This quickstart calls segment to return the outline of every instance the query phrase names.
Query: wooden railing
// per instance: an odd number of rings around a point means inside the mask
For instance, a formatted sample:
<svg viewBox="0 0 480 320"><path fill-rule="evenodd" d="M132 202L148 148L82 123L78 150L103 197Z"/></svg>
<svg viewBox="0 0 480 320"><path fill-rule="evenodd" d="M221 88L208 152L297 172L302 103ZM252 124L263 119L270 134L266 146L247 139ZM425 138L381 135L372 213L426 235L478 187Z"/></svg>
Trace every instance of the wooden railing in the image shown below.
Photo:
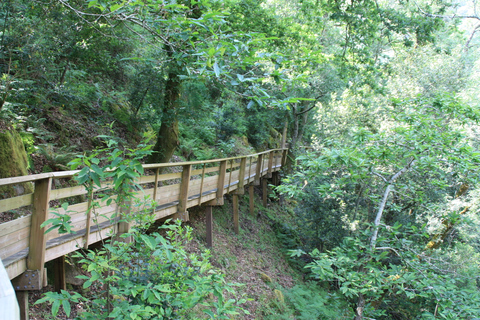
<svg viewBox="0 0 480 320"><path fill-rule="evenodd" d="M26 183L34 184L34 192L0 200L0 212L12 210L25 211L25 216L0 224L0 257L10 278L16 290L29 290L41 288L44 280L44 263L53 260L119 233L127 231L130 225L110 218L118 209L114 200L109 204L105 201L101 202L101 206L93 211L89 209L91 201L99 197L94 192L88 200L86 187L77 184L72 178L79 171L66 171L0 179L0 186L10 185L15 186ZM149 209L156 220L168 217L180 218L188 221L188 208L204 204L211 206L223 204L223 196L228 193L241 194L248 183L251 187L251 207L252 209L253 185L258 185L262 177L271 177L285 162L287 149L276 149L252 155L231 158L189 162L161 164L144 164L145 174L137 181L143 188L137 192L138 199L146 197L155 203L155 207ZM52 211L55 206L58 213L71 215L72 234L60 234L57 229L45 234L45 228L40 227L42 223L55 216ZM75 199L66 211L58 205L70 199ZM209 220L211 225L211 207L207 212L207 233ZM128 210L133 213L141 209L131 204ZM234 217L235 229L238 233L238 213Z"/></svg>

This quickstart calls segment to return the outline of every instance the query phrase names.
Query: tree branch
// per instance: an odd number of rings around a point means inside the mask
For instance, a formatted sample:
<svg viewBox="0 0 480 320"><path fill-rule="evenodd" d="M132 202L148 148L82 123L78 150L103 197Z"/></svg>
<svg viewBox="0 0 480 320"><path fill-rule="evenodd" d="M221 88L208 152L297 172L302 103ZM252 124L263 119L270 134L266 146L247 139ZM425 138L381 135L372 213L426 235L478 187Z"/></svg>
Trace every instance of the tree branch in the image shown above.
<svg viewBox="0 0 480 320"><path fill-rule="evenodd" d="M416 161L417 160L413 158L408 164L395 174L389 179L388 184L385 190L379 207L377 213L374 223L374 230L371 238L370 245L371 249L374 249L378 235L378 231L383 212L390 192L393 187L396 180L403 174L413 167Z"/></svg>

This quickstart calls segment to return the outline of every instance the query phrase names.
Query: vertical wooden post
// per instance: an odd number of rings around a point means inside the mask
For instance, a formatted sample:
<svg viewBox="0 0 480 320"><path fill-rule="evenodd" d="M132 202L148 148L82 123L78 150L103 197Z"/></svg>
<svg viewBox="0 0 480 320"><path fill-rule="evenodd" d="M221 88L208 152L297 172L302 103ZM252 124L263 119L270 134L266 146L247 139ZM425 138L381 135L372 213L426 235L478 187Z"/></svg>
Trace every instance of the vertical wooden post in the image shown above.
<svg viewBox="0 0 480 320"><path fill-rule="evenodd" d="M263 206L266 207L267 205L267 179L263 178L265 179L262 179L262 190Z"/></svg>
<svg viewBox="0 0 480 320"><path fill-rule="evenodd" d="M256 173L254 183L254 185L260 185L260 180L262 172L263 158L263 154L260 154L257 159Z"/></svg>
<svg viewBox="0 0 480 320"><path fill-rule="evenodd" d="M252 166L252 162L253 156L250 156L249 159L249 167L248 178L247 182L250 183L251 175Z"/></svg>
<svg viewBox="0 0 480 320"><path fill-rule="evenodd" d="M236 192L236 194L244 194L245 179L246 165L246 158L244 157L245 158L241 158L240 162L239 177L239 181L238 186Z"/></svg>
<svg viewBox="0 0 480 320"><path fill-rule="evenodd" d="M213 247L213 221L212 206L207 206L205 210L206 214L206 241L208 249Z"/></svg>
<svg viewBox="0 0 480 320"><path fill-rule="evenodd" d="M121 202L123 203L116 204L120 206L120 221L118 225L116 240L126 242L124 243L129 243L133 241L133 239L131 236L126 238L121 238L119 237L121 234L128 233L132 224L132 223L124 219L126 219L126 218L130 219L131 209L131 202L132 201L129 200L125 201Z"/></svg>
<svg viewBox="0 0 480 320"><path fill-rule="evenodd" d="M206 163L203 164L202 173L200 187L199 198L198 203L199 207L202 203L202 198L204 185L205 171L206 167Z"/></svg>
<svg viewBox="0 0 480 320"><path fill-rule="evenodd" d="M251 183L251 185L249 185L249 210L251 215L254 216L254 187Z"/></svg>
<svg viewBox="0 0 480 320"><path fill-rule="evenodd" d="M152 214L155 214L156 208L157 196L158 188L158 184L159 172L160 168L156 168L155 173L155 182L153 194L153 198L152 200L155 204L153 206L153 210Z"/></svg>
<svg viewBox="0 0 480 320"><path fill-rule="evenodd" d="M221 161L220 163L218 180L217 184L216 205L223 205L224 203L224 197L223 199L225 182L226 173L227 161Z"/></svg>
<svg viewBox="0 0 480 320"><path fill-rule="evenodd" d="M282 166L286 165L287 157L287 149L284 149L282 155Z"/></svg>
<svg viewBox="0 0 480 320"><path fill-rule="evenodd" d="M273 162L273 158L274 154L275 153L271 152L269 154L268 166L267 177L270 178L272 177Z"/></svg>
<svg viewBox="0 0 480 320"><path fill-rule="evenodd" d="M192 169L192 165L184 165L183 168L181 181L180 188L180 192L178 208L178 218L179 218L184 221L188 221L189 220L187 208L188 201L188 197L190 181L191 173Z"/></svg>
<svg viewBox="0 0 480 320"><path fill-rule="evenodd" d="M92 218L91 219L91 214L93 209L92 205L93 197L93 189L89 191L87 197L87 207L86 226L85 240L84 247L86 249L88 249L89 243L89 239L91 222Z"/></svg>
<svg viewBox="0 0 480 320"><path fill-rule="evenodd" d="M28 297L29 291L15 291L19 307L20 313L20 320L29 320L29 316Z"/></svg>
<svg viewBox="0 0 480 320"><path fill-rule="evenodd" d="M54 260L54 288L56 292L60 293L61 290L66 290L65 273L65 256L61 256Z"/></svg>
<svg viewBox="0 0 480 320"><path fill-rule="evenodd" d="M279 176L279 172L274 172L272 176L272 181L273 179L272 183L273 185L278 186L279 184L279 180L280 180Z"/></svg>
<svg viewBox="0 0 480 320"><path fill-rule="evenodd" d="M32 270L38 270L39 272L40 283L43 283L44 268L46 247L46 241L45 228L40 227L41 224L47 220L49 207L50 194L52 182L52 178L48 178L35 181L35 190L33 196L33 210L30 230L29 247L29 251L27 259L27 269Z"/></svg>
<svg viewBox="0 0 480 320"><path fill-rule="evenodd" d="M237 194L233 194L233 216L234 226L234 230L236 234L239 234L239 209L238 196Z"/></svg>
<svg viewBox="0 0 480 320"><path fill-rule="evenodd" d="M233 164L234 160L232 158L230 165L229 180L228 182L227 193L231 192L230 191L231 183L233 168Z"/></svg>

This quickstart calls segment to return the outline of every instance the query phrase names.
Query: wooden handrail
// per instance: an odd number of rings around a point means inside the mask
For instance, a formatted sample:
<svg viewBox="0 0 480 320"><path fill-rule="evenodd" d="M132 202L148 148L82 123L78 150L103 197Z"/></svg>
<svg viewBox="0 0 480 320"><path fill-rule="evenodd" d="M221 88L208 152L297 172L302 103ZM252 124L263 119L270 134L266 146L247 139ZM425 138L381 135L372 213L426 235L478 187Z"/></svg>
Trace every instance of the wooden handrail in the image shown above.
<svg viewBox="0 0 480 320"><path fill-rule="evenodd" d="M47 262L111 236L113 232L127 232L130 225L118 225L118 218L112 219L107 218L120 210L115 203L101 202L99 208L92 209L92 198L96 197L97 189L91 194L81 185L71 186L55 189L55 179L71 178L81 170L74 170L0 179L0 186L30 182L35 184L35 190L33 194L20 195L0 200L0 212L15 210L33 204L33 214L0 224L0 256L11 280L28 270L35 269L35 276L43 277L43 264ZM243 194L243 187L253 183L258 184L261 178L279 170L284 163L287 149L274 149L250 155L211 160L143 165L143 169L149 169L154 174L146 173L136 181L144 187L136 193L136 198L149 197L149 201L155 201L155 206L148 209L149 214L153 214L155 219L170 217L177 217L188 219L187 209L199 205L223 205L223 195L228 193ZM61 214L69 214L74 234L60 234L57 230L44 234L39 224L55 216L51 211L50 204L52 200L60 200L80 196L84 198L78 203L71 204L66 212L61 208L54 209ZM132 214L140 210L131 203L129 209ZM181 168L181 172L167 172L169 167ZM108 188L108 181L102 184Z"/></svg>

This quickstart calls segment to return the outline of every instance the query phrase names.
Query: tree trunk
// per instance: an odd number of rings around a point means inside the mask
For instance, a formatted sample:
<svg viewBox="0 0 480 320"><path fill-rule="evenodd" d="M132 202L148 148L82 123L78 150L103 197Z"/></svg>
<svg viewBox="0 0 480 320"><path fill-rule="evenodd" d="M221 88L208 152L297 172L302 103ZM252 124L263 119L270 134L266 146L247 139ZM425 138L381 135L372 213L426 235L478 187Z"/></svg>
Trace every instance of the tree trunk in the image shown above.
<svg viewBox="0 0 480 320"><path fill-rule="evenodd" d="M154 152L149 159L149 163L167 163L173 155L179 143L179 130L177 113L180 95L180 87L181 83L177 73L170 71L166 85L162 122L158 134L156 144L153 149Z"/></svg>
<svg viewBox="0 0 480 320"><path fill-rule="evenodd" d="M354 320L363 320L363 312L365 305L365 299L363 295L360 292L355 310L355 315Z"/></svg>

